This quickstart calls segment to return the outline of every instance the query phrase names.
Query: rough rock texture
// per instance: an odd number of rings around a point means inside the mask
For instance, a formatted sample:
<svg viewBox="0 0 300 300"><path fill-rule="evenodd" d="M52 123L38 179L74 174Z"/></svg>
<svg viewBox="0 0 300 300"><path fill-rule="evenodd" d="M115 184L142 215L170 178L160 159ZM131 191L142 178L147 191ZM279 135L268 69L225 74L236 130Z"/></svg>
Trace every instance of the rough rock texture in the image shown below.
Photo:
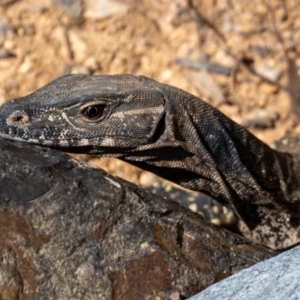
<svg viewBox="0 0 300 300"><path fill-rule="evenodd" d="M205 300L209 299L222 300L238 300L261 299L271 299L275 300L288 299L300 299L300 287L299 283L300 277L299 261L300 257L300 248L299 246L283 253L276 257L260 263L214 285L197 295L188 299L193 300Z"/></svg>
<svg viewBox="0 0 300 300"><path fill-rule="evenodd" d="M4 300L29 299L167 299L171 293L177 292L184 297L188 297L202 290L215 282L278 253L253 244L245 239L212 225L196 214L171 201L159 198L136 186L112 177L101 170L79 162L58 151L0 140L0 166L1 170L0 183L0 298Z"/></svg>

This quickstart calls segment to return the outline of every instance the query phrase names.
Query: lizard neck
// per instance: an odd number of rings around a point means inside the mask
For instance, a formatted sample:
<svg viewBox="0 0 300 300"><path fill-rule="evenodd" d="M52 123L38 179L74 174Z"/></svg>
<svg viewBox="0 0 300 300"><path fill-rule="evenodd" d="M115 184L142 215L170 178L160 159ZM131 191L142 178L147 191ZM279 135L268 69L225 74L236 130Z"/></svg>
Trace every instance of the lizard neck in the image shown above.
<svg viewBox="0 0 300 300"><path fill-rule="evenodd" d="M298 166L291 155L273 150L254 136L248 131L224 115L219 111L197 98L185 98L184 102L167 109L170 115L166 115L163 135L155 142L160 144L156 153L155 146L150 150L148 155L143 152L143 160L132 159L131 163L156 174L189 189L203 192L222 202L231 206L241 221L241 230L244 235L258 242L263 242L273 248L284 248L298 241L299 220L300 208L300 183L296 175ZM265 243L266 235L269 242Z"/></svg>

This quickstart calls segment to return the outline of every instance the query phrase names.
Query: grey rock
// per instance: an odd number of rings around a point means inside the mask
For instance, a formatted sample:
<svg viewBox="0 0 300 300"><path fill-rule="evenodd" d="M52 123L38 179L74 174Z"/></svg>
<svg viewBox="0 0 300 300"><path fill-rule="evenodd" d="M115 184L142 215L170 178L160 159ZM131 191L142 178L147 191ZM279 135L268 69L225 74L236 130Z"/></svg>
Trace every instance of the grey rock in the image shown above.
<svg viewBox="0 0 300 300"><path fill-rule="evenodd" d="M108 175L103 171L71 158L67 155L50 149L0 140L0 299L9 299L166 299L174 292L178 292L181 296L188 297L202 290L217 281L267 258L274 256L276 252L254 244L246 239L210 224L200 216L172 201L158 197L132 184Z"/></svg>
<svg viewBox="0 0 300 300"><path fill-rule="evenodd" d="M269 128L273 128L276 120L279 116L274 112L272 112L266 109L259 109L244 116L243 120L241 125L247 128L253 127L256 128L264 129Z"/></svg>
<svg viewBox="0 0 300 300"><path fill-rule="evenodd" d="M205 300L210 299L219 300L233 300L270 299L274 300L289 299L300 299L300 270L299 266L300 254L300 245L294 248L266 261L261 262L250 268L244 270L218 283L213 285L197 295L196 295L188 299L193 300Z"/></svg>
<svg viewBox="0 0 300 300"><path fill-rule="evenodd" d="M68 16L76 18L80 16L82 11L82 5L81 0L52 0L52 3L56 6L62 9Z"/></svg>
<svg viewBox="0 0 300 300"><path fill-rule="evenodd" d="M221 88L213 79L208 73L207 71L203 70L200 71L191 73L189 77L190 77L190 79L193 83L204 96L207 97L212 100L213 106L217 106L225 101L225 98Z"/></svg>
<svg viewBox="0 0 300 300"><path fill-rule="evenodd" d="M277 81L279 78L280 74L279 70L273 67L266 65L262 65L257 71L258 74L272 81Z"/></svg>
<svg viewBox="0 0 300 300"><path fill-rule="evenodd" d="M252 49L257 53L261 56L259 57L265 58L269 53L270 52L267 46L268 45L262 45L259 44L252 46Z"/></svg>
<svg viewBox="0 0 300 300"><path fill-rule="evenodd" d="M219 64L213 63L210 62L204 59L196 61L193 61L189 59L185 58L179 58L174 60L175 63L182 66L193 69L198 70L205 70L209 72L214 73L221 74L226 76L230 76L232 69L231 67L227 67Z"/></svg>
<svg viewBox="0 0 300 300"><path fill-rule="evenodd" d="M10 24L8 20L4 15L0 14L0 37L4 37L5 38L13 35L15 30L14 29L12 25Z"/></svg>

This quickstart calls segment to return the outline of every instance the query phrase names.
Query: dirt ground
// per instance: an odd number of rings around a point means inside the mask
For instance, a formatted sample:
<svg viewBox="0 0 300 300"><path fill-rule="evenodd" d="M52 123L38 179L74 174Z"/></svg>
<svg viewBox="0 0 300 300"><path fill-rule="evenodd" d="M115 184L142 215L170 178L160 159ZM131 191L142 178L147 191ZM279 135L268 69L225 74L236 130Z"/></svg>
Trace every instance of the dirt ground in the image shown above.
<svg viewBox="0 0 300 300"><path fill-rule="evenodd" d="M67 73L110 74L128 73L147 76L162 82L176 86L198 96L216 106L227 115L239 123L251 126L250 130L262 140L269 144L275 140L287 135L299 135L300 131L297 120L291 112L290 95L285 88L291 78L291 72L288 68L286 54L290 55L294 66L299 65L300 13L298 0L248 1L220 0L151 0L129 0L117 2L106 0L65 1L61 0L0 0L0 104L12 98L23 96L36 90L55 78ZM82 157L114 174L136 183L146 185L156 180L153 176L121 162L108 159L97 159L86 156ZM221 67L223 74L198 69L199 62L205 62ZM297 68L292 77L297 87L298 77ZM261 75L265 76L268 80L263 79Z"/></svg>

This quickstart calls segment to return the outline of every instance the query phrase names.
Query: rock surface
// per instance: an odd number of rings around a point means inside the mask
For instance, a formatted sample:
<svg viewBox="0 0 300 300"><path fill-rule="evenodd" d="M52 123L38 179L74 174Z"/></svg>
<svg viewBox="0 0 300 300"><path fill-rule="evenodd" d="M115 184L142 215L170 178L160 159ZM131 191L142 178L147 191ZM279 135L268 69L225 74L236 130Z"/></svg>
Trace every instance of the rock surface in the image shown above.
<svg viewBox="0 0 300 300"><path fill-rule="evenodd" d="M0 140L0 227L0 299L7 299L143 299L165 299L177 293L182 297L188 297L202 290L212 284L260 261L273 256L278 253L252 243L243 238L208 223L199 215L192 212L169 200L160 198L134 185L108 175L103 171L80 162L58 151Z"/></svg>
<svg viewBox="0 0 300 300"><path fill-rule="evenodd" d="M222 300L238 300L261 299L271 299L275 300L284 299L300 299L300 284L299 286L300 274L299 262L300 256L300 246L292 249L266 261L261 262L256 265L230 277L208 288L199 294L188 299L191 300L205 300L209 299Z"/></svg>

